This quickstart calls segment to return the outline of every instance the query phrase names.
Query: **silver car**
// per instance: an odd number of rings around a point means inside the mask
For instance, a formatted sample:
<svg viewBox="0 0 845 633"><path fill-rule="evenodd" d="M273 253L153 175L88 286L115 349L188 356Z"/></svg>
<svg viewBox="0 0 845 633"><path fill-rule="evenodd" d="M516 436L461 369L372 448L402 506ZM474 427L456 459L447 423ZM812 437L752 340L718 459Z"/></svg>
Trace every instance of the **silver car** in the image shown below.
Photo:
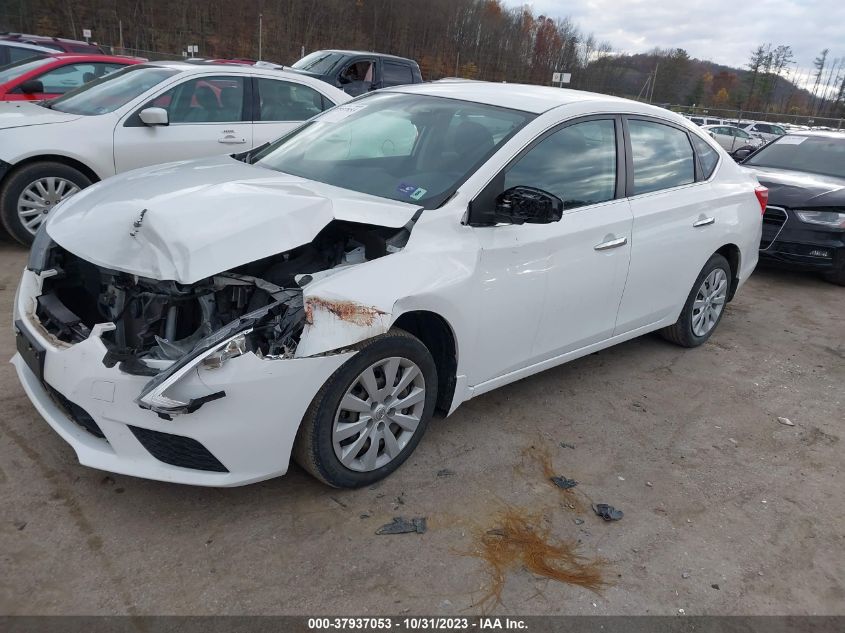
<svg viewBox="0 0 845 633"><path fill-rule="evenodd" d="M752 151L765 144L764 140L758 136L754 136L744 130L734 126L726 125L710 125L701 127L718 143L730 154L735 157L737 152L743 150Z"/></svg>

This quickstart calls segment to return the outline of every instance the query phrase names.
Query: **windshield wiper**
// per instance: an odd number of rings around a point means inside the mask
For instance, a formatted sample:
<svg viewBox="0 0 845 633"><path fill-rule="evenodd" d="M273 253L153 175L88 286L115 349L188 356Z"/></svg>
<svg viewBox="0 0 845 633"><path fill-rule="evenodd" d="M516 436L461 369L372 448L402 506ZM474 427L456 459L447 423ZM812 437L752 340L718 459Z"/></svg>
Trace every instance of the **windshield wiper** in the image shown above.
<svg viewBox="0 0 845 633"><path fill-rule="evenodd" d="M261 151L270 145L272 143L269 141L263 144L245 152L235 154L231 155L237 160L241 161L245 163L250 164L254 156Z"/></svg>

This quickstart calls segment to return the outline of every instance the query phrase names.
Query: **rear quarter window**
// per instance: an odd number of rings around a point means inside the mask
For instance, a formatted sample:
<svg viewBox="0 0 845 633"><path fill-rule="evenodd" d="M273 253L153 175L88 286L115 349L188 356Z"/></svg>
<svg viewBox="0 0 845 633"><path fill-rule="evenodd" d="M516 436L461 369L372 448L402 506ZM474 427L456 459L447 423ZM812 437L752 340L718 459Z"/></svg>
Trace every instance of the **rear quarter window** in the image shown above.
<svg viewBox="0 0 845 633"><path fill-rule="evenodd" d="M704 140L694 134L689 134L692 140L692 144L697 155L702 172L700 180L706 180L712 175L718 162L719 158L718 152Z"/></svg>

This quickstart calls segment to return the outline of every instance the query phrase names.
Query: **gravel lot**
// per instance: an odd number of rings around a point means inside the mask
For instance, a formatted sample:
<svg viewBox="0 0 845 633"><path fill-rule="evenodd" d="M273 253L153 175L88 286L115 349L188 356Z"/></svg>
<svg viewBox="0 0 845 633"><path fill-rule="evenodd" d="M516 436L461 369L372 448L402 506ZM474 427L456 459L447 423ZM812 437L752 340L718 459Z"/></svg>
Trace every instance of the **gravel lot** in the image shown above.
<svg viewBox="0 0 845 633"><path fill-rule="evenodd" d="M11 364L0 367L0 614L478 614L490 581L485 561L469 555L504 510L513 506L533 515L559 539L580 539L580 552L588 559L598 558L608 585L601 593L537 577L518 567L507 576L497 613L530 614L744 614L845 614L845 505L842 433L845 420L845 290L808 276L760 269L730 306L717 334L702 348L686 351L649 335L473 399L448 420L436 419L416 453L398 472L377 487L348 492L327 489L294 467L286 477L238 489L205 489L167 485L79 467L72 450L40 419L20 388ZM25 252L4 242L0 246L0 314L8 317ZM375 530L395 516L428 517L427 533L376 537ZM530 455L548 452L554 471L581 482L570 495L552 487ZM589 509L590 501L610 503L625 512L623 520L606 524ZM0 330L0 359L10 359L15 346L10 328Z"/></svg>

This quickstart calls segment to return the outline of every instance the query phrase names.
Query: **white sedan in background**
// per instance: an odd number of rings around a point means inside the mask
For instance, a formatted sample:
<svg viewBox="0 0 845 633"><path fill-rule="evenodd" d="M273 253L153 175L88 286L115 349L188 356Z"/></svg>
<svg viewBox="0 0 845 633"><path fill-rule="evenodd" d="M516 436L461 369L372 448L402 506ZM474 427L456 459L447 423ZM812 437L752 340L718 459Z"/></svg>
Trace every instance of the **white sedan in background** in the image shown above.
<svg viewBox="0 0 845 633"><path fill-rule="evenodd" d="M303 121L335 105L350 100L347 94L323 82L293 72L228 64L161 62L133 66L88 84L53 101L36 103L12 102L0 103L0 218L8 233L21 243L29 244L45 216L58 202L97 181L121 172L158 163L245 151L274 139Z"/></svg>
<svg viewBox="0 0 845 633"><path fill-rule="evenodd" d="M33 404L87 466L153 479L209 486L240 485L284 474L292 457L321 481L340 487L366 486L390 474L413 452L436 409L447 415L471 397L657 329L673 343L694 348L712 336L728 303L756 266L767 191L695 125L662 108L586 92L510 84L445 82L384 89L324 113L257 152L151 167L116 176L60 203L37 234L15 301L16 373Z"/></svg>
<svg viewBox="0 0 845 633"><path fill-rule="evenodd" d="M753 135L735 126L727 125L708 125L701 128L707 132L710 136L732 156L736 157L736 153L742 151L750 152L765 144L765 140L758 136Z"/></svg>

